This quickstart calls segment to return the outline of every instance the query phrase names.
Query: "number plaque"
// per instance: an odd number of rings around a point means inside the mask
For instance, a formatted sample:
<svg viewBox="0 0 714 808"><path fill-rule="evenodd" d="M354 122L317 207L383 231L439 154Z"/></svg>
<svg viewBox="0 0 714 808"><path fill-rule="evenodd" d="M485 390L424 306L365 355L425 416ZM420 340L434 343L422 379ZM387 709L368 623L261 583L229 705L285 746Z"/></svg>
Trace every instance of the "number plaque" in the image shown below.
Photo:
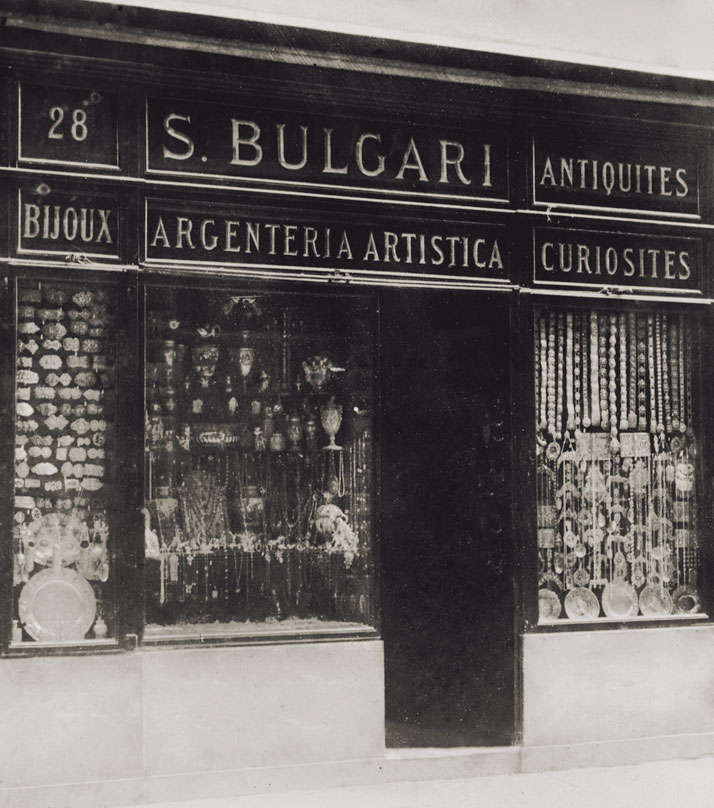
<svg viewBox="0 0 714 808"><path fill-rule="evenodd" d="M119 169L117 96L99 89L90 87L82 88L55 87L23 83L19 88L19 110L18 125L19 161L25 163L47 163L86 168Z"/></svg>

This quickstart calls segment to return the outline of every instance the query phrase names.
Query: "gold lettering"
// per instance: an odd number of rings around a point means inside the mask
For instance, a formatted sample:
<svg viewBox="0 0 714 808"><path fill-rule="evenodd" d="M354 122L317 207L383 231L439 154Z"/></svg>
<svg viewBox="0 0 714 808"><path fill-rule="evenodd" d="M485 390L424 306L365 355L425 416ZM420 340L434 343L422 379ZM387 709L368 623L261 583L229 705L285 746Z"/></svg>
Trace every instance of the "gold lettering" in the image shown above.
<svg viewBox="0 0 714 808"><path fill-rule="evenodd" d="M40 227L39 221L40 213L40 208L37 204L25 203L24 208L24 221L25 225L23 233L24 238L34 239L39 235Z"/></svg>
<svg viewBox="0 0 714 808"><path fill-rule="evenodd" d="M375 140L376 142L381 143L381 135L372 133L362 133L356 143L356 160L358 168L363 175L370 177L376 177L383 173L385 169L385 157L379 153L377 156L377 168L373 169L367 169L364 164L363 157L364 142L369 139Z"/></svg>
<svg viewBox="0 0 714 808"><path fill-rule="evenodd" d="M368 242L367 246L363 260L379 261L379 256L373 232L370 229L369 233Z"/></svg>
<svg viewBox="0 0 714 808"><path fill-rule="evenodd" d="M332 140L333 128L323 128L324 136L324 164L323 173L334 174L348 174L348 166L334 167L332 163L333 158L332 153Z"/></svg>
<svg viewBox="0 0 714 808"><path fill-rule="evenodd" d="M258 143L261 133L260 128L256 122L231 119L232 129L232 139L233 157L230 164L246 166L258 166L262 160L263 154L263 149ZM241 145L250 148L253 152L253 158L240 157ZM250 129L252 133L249 137L245 138L241 137L241 127L246 127Z"/></svg>
<svg viewBox="0 0 714 808"><path fill-rule="evenodd" d="M277 124L278 140L278 161L282 167L291 170L299 170L305 167L307 163L307 133L308 129L305 125L299 127L302 133L302 155L299 162L295 163L289 163L285 157L285 137L284 132L286 124Z"/></svg>
<svg viewBox="0 0 714 808"><path fill-rule="evenodd" d="M454 166L456 174L460 181L465 185L471 184L471 180L465 177L461 166L465 156L464 147L460 142L454 141L440 140L441 158L441 173L439 183L449 183L448 174L448 166ZM455 149L456 153L454 157L448 157L448 151L450 148Z"/></svg>
<svg viewBox="0 0 714 808"><path fill-rule="evenodd" d="M172 152L164 144L163 149L163 158L182 161L190 158L194 153L194 144L191 138L187 135L174 129L171 125L173 121L181 121L188 124L191 123L191 115L180 115L175 113L171 113L166 116L163 123L164 129L168 135L186 146L186 150L182 152Z"/></svg>
<svg viewBox="0 0 714 808"><path fill-rule="evenodd" d="M156 247L159 240L163 241L163 245L166 249L170 247L170 242L161 216L159 216L155 231L154 236L149 246L152 247Z"/></svg>
<svg viewBox="0 0 714 808"><path fill-rule="evenodd" d="M409 143L403 157L401 166L395 178L399 180L404 180L404 174L407 169L411 170L415 170L419 172L419 180L423 182L427 182L428 178L424 170L423 164L416 145L414 139L410 138ZM412 155L416 162L409 162Z"/></svg>

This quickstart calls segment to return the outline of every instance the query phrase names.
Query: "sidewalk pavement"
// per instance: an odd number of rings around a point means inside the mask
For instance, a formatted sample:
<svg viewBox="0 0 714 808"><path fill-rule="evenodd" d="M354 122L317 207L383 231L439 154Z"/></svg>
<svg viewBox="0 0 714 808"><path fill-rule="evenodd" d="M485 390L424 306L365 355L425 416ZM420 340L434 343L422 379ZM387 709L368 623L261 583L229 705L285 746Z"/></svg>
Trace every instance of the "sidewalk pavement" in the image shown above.
<svg viewBox="0 0 714 808"><path fill-rule="evenodd" d="M150 808L472 808L619 808L714 808L714 757L695 760L666 761L619 767L583 769L541 773L499 775L462 779L397 782L337 788L308 790L173 803L153 803Z"/></svg>

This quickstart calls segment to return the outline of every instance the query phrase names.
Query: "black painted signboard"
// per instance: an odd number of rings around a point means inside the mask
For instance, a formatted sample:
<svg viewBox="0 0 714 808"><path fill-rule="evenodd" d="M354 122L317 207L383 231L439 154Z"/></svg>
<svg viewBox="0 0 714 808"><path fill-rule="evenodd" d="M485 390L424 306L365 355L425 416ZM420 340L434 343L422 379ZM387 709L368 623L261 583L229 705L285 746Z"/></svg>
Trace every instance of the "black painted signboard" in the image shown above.
<svg viewBox="0 0 714 808"><path fill-rule="evenodd" d="M210 205L185 205L171 201L147 199L145 213L145 256L148 262L190 263L210 271L216 264L300 269L304 268L413 276L417 275L499 282L508 281L508 247L505 227L501 225L427 220L396 220L371 217L367 220L339 216L281 215L261 209Z"/></svg>
<svg viewBox="0 0 714 808"><path fill-rule="evenodd" d="M586 286L607 286L629 288L648 288L671 292L702 292L702 244L699 238L575 230L566 228L534 228L534 279L536 283L571 284Z"/></svg>
<svg viewBox="0 0 714 808"><path fill-rule="evenodd" d="M258 183L277 183L287 186L396 196L408 199L427 197L437 200L455 199L465 202L508 201L508 148L505 134L481 123L415 122L379 122L366 117L354 118L317 110L271 110L267 102L223 104L152 98L147 99L147 172L231 178Z"/></svg>
<svg viewBox="0 0 714 808"><path fill-rule="evenodd" d="M700 213L700 193L699 176L702 157L695 143L679 146L665 141L644 143L633 140L626 142L614 140L604 128L596 136L570 132L566 138L563 134L538 134L533 138L532 165L533 202L538 205L636 213L656 213L679 217L698 217Z"/></svg>
<svg viewBox="0 0 714 808"><path fill-rule="evenodd" d="M120 227L118 196L112 193L102 194L80 189L76 192L52 191L47 184L41 183L37 187L21 189L18 194L18 253L60 254L91 257L118 258L118 244Z"/></svg>
<svg viewBox="0 0 714 808"><path fill-rule="evenodd" d="M118 146L118 119L116 95L90 87L57 87L23 83L18 87L19 115L19 161L24 162L56 163L63 165L90 168L117 169L119 165Z"/></svg>

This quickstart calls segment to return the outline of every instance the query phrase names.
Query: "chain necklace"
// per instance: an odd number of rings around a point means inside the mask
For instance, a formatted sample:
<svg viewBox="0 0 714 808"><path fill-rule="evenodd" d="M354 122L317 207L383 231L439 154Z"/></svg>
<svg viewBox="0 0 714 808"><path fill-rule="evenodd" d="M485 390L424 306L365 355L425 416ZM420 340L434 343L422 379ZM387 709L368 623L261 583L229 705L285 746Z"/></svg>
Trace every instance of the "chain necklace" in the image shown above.
<svg viewBox="0 0 714 808"><path fill-rule="evenodd" d="M668 322L667 315L663 315L660 324L660 348L662 352L661 366L662 372L662 381L664 397L664 429L667 436L671 435L672 429L672 417L670 391L669 368L668 331Z"/></svg>
<svg viewBox="0 0 714 808"><path fill-rule="evenodd" d="M641 317L637 323L638 341L638 363L637 367L638 387L638 427L639 431L643 432L647 431L647 406L646 408L647 396L646 366L647 360L645 334L645 323Z"/></svg>
<svg viewBox="0 0 714 808"><path fill-rule="evenodd" d="M555 341L555 313L549 314L548 347L547 393L548 415L547 419L548 425L548 429L551 439L555 438L556 424L556 364Z"/></svg>
<svg viewBox="0 0 714 808"><path fill-rule="evenodd" d="M563 406L564 364L563 360L564 350L564 318L563 314L558 314L558 321L557 362L556 368L557 372L556 424L556 430L555 434L556 440L560 441L562 437L563 413Z"/></svg>
<svg viewBox="0 0 714 808"><path fill-rule="evenodd" d="M609 400L608 387L608 355L607 351L608 339L608 322L606 316L602 316L600 320L599 343L599 385L601 420L601 426L603 430L609 430L609 420L610 422L608 404Z"/></svg>
<svg viewBox="0 0 714 808"><path fill-rule="evenodd" d="M691 379L685 375L684 354L685 333L684 332L684 318L680 315L679 330L679 363L680 413L680 432L685 433L691 425L690 423L689 412L691 392Z"/></svg>
<svg viewBox="0 0 714 808"><path fill-rule="evenodd" d="M547 428L547 418L548 372L548 362L547 360L548 348L545 319L541 318L539 323L540 335L540 416L538 429L542 431Z"/></svg>
<svg viewBox="0 0 714 808"><path fill-rule="evenodd" d="M574 376L573 347L573 315L569 312L566 316L566 406L567 416L566 429L568 433L572 432L575 428Z"/></svg>
<svg viewBox="0 0 714 808"><path fill-rule="evenodd" d="M610 328L609 333L608 362L608 382L607 386L610 417L610 432L612 439L612 452L619 450L619 444L617 438L618 434L617 430L618 426L617 409L617 318L614 314L609 317Z"/></svg>
<svg viewBox="0 0 714 808"><path fill-rule="evenodd" d="M647 320L648 360L649 388L650 392L650 413L649 430L652 435L656 434L657 423L656 422L656 391L654 341L654 319L653 315L648 315Z"/></svg>
<svg viewBox="0 0 714 808"><path fill-rule="evenodd" d="M637 364L637 343L636 316L634 312L631 312L628 317L629 343L629 367L630 375L629 379L628 410L628 425L630 429L637 429L637 376L636 372Z"/></svg>
<svg viewBox="0 0 714 808"><path fill-rule="evenodd" d="M573 334L574 342L574 384L575 434L576 438L580 436L581 432L580 428L581 424L581 365L582 361L581 352L581 331L580 318L577 317Z"/></svg>
<svg viewBox="0 0 714 808"><path fill-rule="evenodd" d="M627 373L628 369L627 364L628 359L627 342L627 322L625 314L619 314L619 351L620 373L620 431L624 431L628 429L629 424L628 413L628 380Z"/></svg>
<svg viewBox="0 0 714 808"><path fill-rule="evenodd" d="M581 321L581 346L583 355L581 364L582 382L583 414L582 422L585 429L591 427L590 390L588 374L590 366L590 338L588 332L587 316L583 315Z"/></svg>
<svg viewBox="0 0 714 808"><path fill-rule="evenodd" d="M661 315L657 314L655 318L655 350L656 372L656 404L657 420L656 429L659 436L663 435L665 431L663 408L663 378L662 367L663 363L661 339L662 328L661 325Z"/></svg>
<svg viewBox="0 0 714 808"><path fill-rule="evenodd" d="M678 432L680 428L680 392L679 379L678 356L678 331L676 323L672 322L669 326L669 349L668 356L670 367L670 373L672 389L671 404L672 415L671 418L671 427L672 431Z"/></svg>
<svg viewBox="0 0 714 808"><path fill-rule="evenodd" d="M590 319L590 380L591 402L592 409L591 414L591 423L593 427L599 427L601 422L599 382L599 365L598 354L599 350L598 329L598 320L596 312L591 312Z"/></svg>

